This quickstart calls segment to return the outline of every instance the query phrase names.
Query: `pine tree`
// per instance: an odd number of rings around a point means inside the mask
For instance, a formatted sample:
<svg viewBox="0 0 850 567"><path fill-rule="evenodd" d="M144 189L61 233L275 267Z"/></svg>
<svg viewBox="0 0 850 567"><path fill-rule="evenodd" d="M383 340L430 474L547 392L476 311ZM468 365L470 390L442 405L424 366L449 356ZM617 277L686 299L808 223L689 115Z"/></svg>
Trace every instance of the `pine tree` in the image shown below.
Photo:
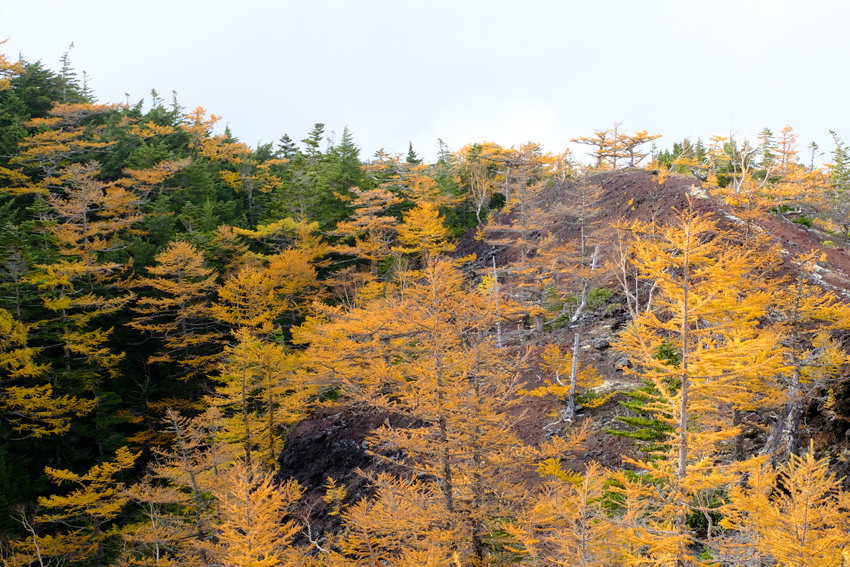
<svg viewBox="0 0 850 567"><path fill-rule="evenodd" d="M223 564L238 567L271 567L300 565L299 557L288 548L299 528L291 519L282 523L281 519L292 505L300 499L302 491L296 482L291 480L278 485L270 474L262 474L257 466L241 463L229 471L227 484L215 493L222 520L218 537L218 554Z"/></svg>
<svg viewBox="0 0 850 567"><path fill-rule="evenodd" d="M422 163L422 160L418 156L414 150L411 142L409 142L409 146L407 155L405 159L406 163L413 165L418 165Z"/></svg>
<svg viewBox="0 0 850 567"><path fill-rule="evenodd" d="M542 355L543 361L543 368L554 380L546 379L546 386L527 392L533 396L553 396L561 402L566 402L566 406L561 411L557 423L573 420L580 408L576 404L576 396L579 388L587 389L599 386L602 382L600 374L593 366L579 363L578 356L579 333L575 333L572 353L562 353L560 347L555 344L547 345Z"/></svg>
<svg viewBox="0 0 850 567"><path fill-rule="evenodd" d="M850 541L845 528L847 515L850 511L850 494L842 488L842 481L829 471L828 459L815 459L813 446L804 456L791 455L788 461L775 471L763 460L754 461L746 471L746 481L732 486L729 492L729 502L723 510L725 516L720 525L739 534L738 543L730 538L725 547L734 553L738 561L774 561L778 564L799 567L843 566L847 564L847 551Z"/></svg>
<svg viewBox="0 0 850 567"><path fill-rule="evenodd" d="M483 225L482 212L485 208L489 211L489 205L495 191L495 180L493 174L487 162L481 159L478 145L468 145L457 152L454 157L462 177L465 181L465 186L469 189L467 198L475 213L479 228Z"/></svg>
<svg viewBox="0 0 850 567"><path fill-rule="evenodd" d="M275 282L269 271L259 266L246 265L225 281L218 291L218 301L213 304L211 312L216 319L237 328L250 328L256 334L267 334L273 331L275 318L284 311L284 306L275 298Z"/></svg>
<svg viewBox="0 0 850 567"><path fill-rule="evenodd" d="M850 149L834 131L829 130L836 146L832 153L832 161L827 167L829 174L829 195L836 209L838 219L844 229L845 238L850 238L850 219L848 219L848 195L850 191Z"/></svg>
<svg viewBox="0 0 850 567"><path fill-rule="evenodd" d="M322 140L324 136L324 129L325 125L322 123L316 123L306 138L301 140L305 147L305 154L312 160L318 160L322 154L320 146Z"/></svg>
<svg viewBox="0 0 850 567"><path fill-rule="evenodd" d="M398 238L402 246L393 249L397 251L409 254L420 254L423 270L428 270L432 259L440 254L453 251L456 247L451 241L451 232L445 227L443 218L432 204L425 202L421 202L414 208L404 214L404 222L398 226Z"/></svg>
<svg viewBox="0 0 850 567"><path fill-rule="evenodd" d="M172 242L156 256L157 265L147 269L151 277L138 278L136 285L140 288L149 287L158 292L158 296L141 296L133 309L140 315L128 323L133 328L164 340L163 348L149 357L148 363L172 363L182 368L181 377L185 379L197 375L205 375L214 368L220 347L219 334L213 329L210 311L210 300L217 285L217 275L214 269L205 267L203 254L186 241Z"/></svg>
<svg viewBox="0 0 850 567"><path fill-rule="evenodd" d="M324 267L328 262L322 259L328 252L329 246L325 243L317 222L297 221L287 217L277 221L257 226L256 230L249 230L236 227L232 229L234 234L250 238L263 244L267 247L282 253L290 250L294 250L318 267Z"/></svg>
<svg viewBox="0 0 850 567"><path fill-rule="evenodd" d="M594 151L588 154L595 160L594 169L601 171L608 169L616 169L616 159L613 155L613 150L616 144L616 137L613 130L596 130L593 136L575 138L570 140L571 142L594 147Z"/></svg>
<svg viewBox="0 0 850 567"><path fill-rule="evenodd" d="M759 328L760 319L766 315L771 294L756 290L746 280L758 264L752 252L723 249L716 224L690 210L679 212L674 223L662 227L634 222L627 228L646 235L633 243L636 268L658 285L655 311L644 311L621 336L616 347L628 355L638 374L653 386L646 393L645 409L670 428L666 443L666 456L647 462L635 462L659 485L650 505L656 519L667 518L664 530L675 544L669 550L674 560L699 562L691 553L692 537L686 519L703 497L707 497L735 477L725 470L718 455L719 444L737 435L730 410L750 407L755 398L770 399L771 381L784 367L779 344L780 334ZM671 356L658 356L664 348Z"/></svg>
<svg viewBox="0 0 850 567"><path fill-rule="evenodd" d="M61 65L60 76L62 88L62 103L75 102L81 102L81 99L84 99L79 83L76 70L72 67L69 56L74 46L73 41L67 50L62 56L60 60Z"/></svg>
<svg viewBox="0 0 850 567"><path fill-rule="evenodd" d="M642 160L646 158L649 154L639 151L638 147L662 137L660 134L650 135L645 129L632 135L628 135L624 133L619 136L618 143L620 149L624 155L622 156L628 159L628 167L635 167L639 165Z"/></svg>
<svg viewBox="0 0 850 567"><path fill-rule="evenodd" d="M95 466L82 475L66 470L46 468L45 472L50 480L57 485L69 484L74 487L70 493L39 498L39 506L56 511L41 515L36 520L41 523L60 523L80 531L75 534L84 546L80 557L73 558L74 562L91 558L95 566L100 567L104 564L106 543L113 535L107 528L110 522L118 516L129 500L122 482L116 477L132 467L139 455L131 453L125 446L116 451L114 459ZM54 549L52 553L61 554L64 550Z"/></svg>
<svg viewBox="0 0 850 567"><path fill-rule="evenodd" d="M298 150L296 145L288 135L284 134L280 139L278 143L278 148L275 154L275 158L288 160L295 156Z"/></svg>

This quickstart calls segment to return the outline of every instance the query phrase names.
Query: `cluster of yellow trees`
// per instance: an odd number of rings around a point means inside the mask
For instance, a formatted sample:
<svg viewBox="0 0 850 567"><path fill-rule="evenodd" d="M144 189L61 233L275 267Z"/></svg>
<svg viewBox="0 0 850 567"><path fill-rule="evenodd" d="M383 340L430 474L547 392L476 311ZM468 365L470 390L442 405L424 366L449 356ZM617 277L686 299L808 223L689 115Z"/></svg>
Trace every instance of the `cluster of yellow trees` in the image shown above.
<svg viewBox="0 0 850 567"><path fill-rule="evenodd" d="M640 164L654 135L607 130L575 141L595 147L596 170L584 174L564 155L545 154L534 143L508 149L486 141L447 152L433 166L381 152L362 168L363 186L340 187L334 198L346 214L325 231L307 215L260 221L263 203L286 182L312 183L284 157L264 158L228 135L213 135L216 118L199 108L168 122L142 119L125 106L67 102L24 124L27 134L0 168L0 188L9 207L28 212L26 231L36 250L4 255L3 275L13 293L0 310L0 408L9 442L72 438L73 425L84 418L94 426L96 464L90 467L46 466L44 496L15 512L20 528L1 542L3 565L394 565L665 565L762 564L836 566L847 563L849 496L813 444L802 443L802 414L809 405L840 421L834 392L847 356L835 336L850 325L850 309L816 284L820 258L813 253L785 259L760 229L769 214L822 213L822 228L836 228L834 172L797 164L792 130L758 159L722 138L713 139L703 156L681 154L670 165L705 177L704 188L730 205L741 224L733 233L691 209L673 212L668 223L604 219L603 192L589 173ZM645 459L630 461L628 470L607 470L592 461L581 470L568 470L563 461L580 455L589 430L578 425L576 398L602 379L578 354L592 290L613 276L632 319L615 342L645 385L641 412L659 434ZM344 479L328 479L322 514L339 517L339 530L323 534L301 499L306 488L275 476L276 460L292 427L337 394L364 411L385 411L388 418L366 441L381 473L367 473L369 494L348 494ZM173 212L157 204L199 179L238 196L245 209L241 222L200 233L194 226L157 247L147 265L137 266L129 249L153 216L166 223ZM509 265L494 258L449 258L457 246L445 218L462 209L475 218L477 239L519 251ZM547 398L557 419L546 440L530 446L516 434L527 395ZM109 445L106 414L117 407L115 391L138 391L141 402L116 409L113 423L127 425L120 449ZM157 344L140 368L131 368L119 335ZM571 325L569 345L547 344L547 326ZM183 386L180 396L154 395L151 375ZM23 70L0 56L0 91ZM109 161L118 148L136 156L130 165ZM662 183L671 170L656 160L649 164ZM753 447L744 432L760 429L765 442ZM531 388L524 377L540 373L546 386ZM476 285L462 269L477 266ZM20 235L24 221L2 229ZM503 197L503 215L488 210Z"/></svg>
<svg viewBox="0 0 850 567"><path fill-rule="evenodd" d="M668 433L651 459L632 462L633 470L605 470L592 462L582 471L565 471L560 460L580 453L586 430L574 429L537 446L525 445L515 434L528 351L497 347L493 331L497 316L493 291L486 286L470 289L454 263L440 257L416 274L399 275L381 294L350 308L323 306L293 333L293 341L306 347L297 354L277 353L262 337L262 320L245 314L221 376L225 382L204 413L191 419L169 409L165 420L170 442L157 448L143 481L128 486L121 478L140 456L126 449L83 474L48 468L50 479L74 489L42 500L40 516L21 516L31 535L14 543L7 561L27 564L64 557L101 563L110 546L120 545L119 562L144 565L478 565L509 562L568 565L708 565L758 560L786 565L843 565L850 497L823 459L795 454L801 409L815 391L835 378L847 355L830 339L830 331L850 325L850 310L808 280L816 258L800 257L792 281L770 280L770 256L754 248L729 247L715 222L684 210L668 226L634 222L618 227L634 235L629 252L640 277L657 282L653 309L645 309L623 333L617 347L631 357L636 373L653 386L645 411L667 425ZM302 491L294 482L272 482L275 442L253 412L262 401L239 396L268 395L266 418L272 419L272 400L298 399L300 385L344 387L349 402L386 410L391 417L369 437L369 450L395 472L368 475L375 494L354 498L330 478L325 502L343 521L339 533L316 535L309 519L293 512ZM759 456L738 450L743 413L766 408L785 408L771 435L787 441L768 444ZM35 526L49 521L78 527L45 535ZM137 505L137 521L120 525L114 522L131 503ZM552 370L569 368L569 358L549 361ZM289 388L289 394L271 393L272 388Z"/></svg>

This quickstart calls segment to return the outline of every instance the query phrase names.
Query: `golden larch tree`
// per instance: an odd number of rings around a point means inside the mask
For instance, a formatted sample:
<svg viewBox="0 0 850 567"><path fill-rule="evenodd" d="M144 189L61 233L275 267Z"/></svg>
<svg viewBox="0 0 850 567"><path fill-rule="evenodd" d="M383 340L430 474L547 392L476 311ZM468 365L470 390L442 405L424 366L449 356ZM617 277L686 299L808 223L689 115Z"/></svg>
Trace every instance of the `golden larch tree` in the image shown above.
<svg viewBox="0 0 850 567"><path fill-rule="evenodd" d="M654 311L645 311L620 335L616 348L628 355L636 373L653 388L647 396L646 410L670 428L665 455L655 460L634 462L658 482L652 493L652 505L657 522L664 518L672 547L665 548L679 561L698 561L690 551L693 540L685 521L692 509L701 507L701 496L718 490L735 477L718 457L719 444L738 434L731 422L731 409L749 407L754 397L770 398L770 381L785 368L779 346L780 334L758 326L769 306L769 293L757 292L747 281L757 263L754 251L725 249L717 223L690 210L679 212L672 223L662 226L634 222L626 228L642 235L632 245L635 266L645 277L658 283Z"/></svg>
<svg viewBox="0 0 850 567"><path fill-rule="evenodd" d="M11 86L11 79L24 73L24 68L22 60L15 62L9 60L4 53L0 53L0 91L8 90ZM8 40L8 38L0 42L0 46L8 41Z"/></svg>
<svg viewBox="0 0 850 567"><path fill-rule="evenodd" d="M385 496L410 498L425 517L399 518L395 521L427 524L428 538L414 545L417 550L455 550L463 562L480 563L491 553L486 537L495 527L500 511L513 506L525 489L512 476L530 467L530 459L515 453L520 444L509 412L518 390L520 360L496 346L492 328L496 322L485 293L479 290L464 291L462 275L446 260L431 262L422 281L409 285L403 293L373 300L370 304L343 314L332 313L328 322L313 322L303 327L297 339L312 342L305 356L320 381L341 381L349 395L418 425L408 428L387 422L370 437L371 449L379 459L398 464L424 480L403 497L399 487L387 491ZM380 552L397 558L405 553L389 529L378 533L371 527L363 535L354 524L346 544L360 549L380 547ZM390 502L363 503L359 514L383 514Z"/></svg>
<svg viewBox="0 0 850 567"><path fill-rule="evenodd" d="M222 438L242 445L246 463L257 463L265 470L274 470L286 429L303 419L310 407L310 399L316 394L316 386L304 380L299 372L299 353L289 352L280 344L265 341L253 335L249 329L243 328L236 331L237 344L226 347L220 373L212 378L221 384L207 400L212 406L221 408L225 416L225 426L220 434ZM253 455L258 452L259 456L255 459Z"/></svg>
<svg viewBox="0 0 850 567"><path fill-rule="evenodd" d="M287 512L301 497L302 489L292 480L278 484L270 473L261 473L258 467L240 463L227 473L227 482L215 493L221 518L219 529L217 550L222 564L237 567L276 567L301 565L300 556L289 546L300 528L291 520L281 521Z"/></svg>
<svg viewBox="0 0 850 567"><path fill-rule="evenodd" d="M541 463L540 473L546 480L539 494L529 499L528 506L519 514L518 521L506 523L505 530L514 541L508 545L529 562L536 565L555 565L563 567L603 567L613 564L617 557L618 547L617 526L604 508L606 493L610 494L608 472L594 462L589 463L584 474L566 472L554 458Z"/></svg>
<svg viewBox="0 0 850 567"><path fill-rule="evenodd" d="M124 531L130 552L140 564L150 563L156 565L175 563L181 565L208 565L215 555L214 538L218 516L212 494L223 489L227 479L224 473L233 465L238 448L220 438L225 423L217 408L210 408L194 418L184 417L171 408L165 412L165 433L171 437L173 444L169 447L154 447L152 450L156 458L149 464L147 474L138 482L128 488L127 495L143 509L143 521L127 526Z"/></svg>
<svg viewBox="0 0 850 567"><path fill-rule="evenodd" d="M847 519L850 514L850 493L843 489L841 480L829 471L829 459L815 459L813 446L804 456L791 455L788 461L775 470L765 459L755 460L746 471L745 481L731 485L721 526L740 535L725 542L726 549L740 562L748 561L775 562L779 565L792 567L838 567L847 565L850 536L847 531Z"/></svg>
<svg viewBox="0 0 850 567"><path fill-rule="evenodd" d="M158 295L143 294L136 302L134 310L139 315L127 324L133 328L161 339L164 347L148 358L148 363L172 363L181 367L181 378L187 378L197 375L205 375L214 369L220 349L220 333L215 331L210 311L210 302L217 287L217 274L215 270L206 266L203 253L186 241L173 242L155 257L156 264L147 269L149 276L136 279L136 286L141 289L150 288Z"/></svg>
<svg viewBox="0 0 850 567"><path fill-rule="evenodd" d="M394 241L398 223L395 217L383 214L392 206L400 204L403 200L389 191L380 187L365 191L355 187L349 190L354 195L350 203L353 209L352 217L337 224L335 234L346 240L353 239L353 243L337 245L333 251L363 259L369 262L369 273L372 279L377 278L379 265L391 252L391 246Z"/></svg>
<svg viewBox="0 0 850 567"><path fill-rule="evenodd" d="M398 239L402 246L393 249L406 254L421 254L423 270L427 270L433 258L440 254L455 251L456 245L451 242L452 232L444 225L444 219L434 205L428 202L420 202L412 209L404 214L404 222L398 226Z"/></svg>
<svg viewBox="0 0 850 567"><path fill-rule="evenodd" d="M41 379L47 372L49 366L36 362L38 350L27 346L29 326L15 320L9 312L0 307L0 386L2 390L0 397L0 406L3 410L3 416L17 436L39 438L67 433L73 415L80 417L89 413L94 409L95 401L64 395L55 395L52 384Z"/></svg>
<svg viewBox="0 0 850 567"><path fill-rule="evenodd" d="M114 459L94 466L84 474L77 474L67 470L46 467L45 472L52 483L60 486L67 484L73 487L71 491L63 494L39 498L39 506L53 511L41 515L36 520L41 523L59 523L72 528L75 532L74 536L82 546L81 555L71 559L75 561L90 559L96 567L102 567L107 540L115 535L108 528L109 523L117 517L130 498L118 476L133 466L140 454L134 454L125 447L121 447L116 453ZM63 556L67 550L55 547L50 553L54 555ZM43 550L48 546L42 545Z"/></svg>
<svg viewBox="0 0 850 567"><path fill-rule="evenodd" d="M818 391L829 388L840 374L840 370L849 358L833 336L836 331L847 329L850 324L850 308L838 299L833 292L824 290L817 282L814 274L818 267L819 254L813 251L807 254L800 254L791 261L794 271L793 279L775 293L771 313L775 326L782 334L782 352L785 363L784 371L776 376L772 382L780 409L777 419L772 423L767 441L762 450L777 459L798 452L801 420L805 404L811 401Z"/></svg>

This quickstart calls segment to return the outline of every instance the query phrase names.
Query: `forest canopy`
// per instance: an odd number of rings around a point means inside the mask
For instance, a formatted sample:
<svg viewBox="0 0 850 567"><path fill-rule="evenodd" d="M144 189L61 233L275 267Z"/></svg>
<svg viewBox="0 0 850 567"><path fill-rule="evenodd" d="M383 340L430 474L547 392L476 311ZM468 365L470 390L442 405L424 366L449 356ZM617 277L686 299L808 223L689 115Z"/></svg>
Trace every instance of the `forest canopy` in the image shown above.
<svg viewBox="0 0 850 567"><path fill-rule="evenodd" d="M440 141L436 163L382 149L365 158L347 127L336 141L323 125L250 148L202 106L189 110L151 90L149 102L104 104L78 78L66 53L60 71L0 55L0 495L0 555L5 565L532 565L731 565L749 561L780 565L848 565L850 495L841 476L850 455L846 341L850 313L843 290L829 284L830 261L846 254L850 230L850 151L837 132L827 165L815 143L801 151L793 128L764 129L756 140L716 136L658 147L659 134L626 131L620 124L572 139L590 159L524 142L508 147L482 140L453 150ZM294 430L332 407L375 418L363 442L328 434L325 447L352 445L370 465L310 486L281 473L280 456ZM611 467L586 449L596 436L628 451ZM809 249L782 248L777 229L805 231ZM621 361L615 368L588 354L611 346ZM606 412L619 415L614 428L593 423ZM652 196L629 193L631 184L649 184ZM547 418L527 427L531 407Z"/></svg>

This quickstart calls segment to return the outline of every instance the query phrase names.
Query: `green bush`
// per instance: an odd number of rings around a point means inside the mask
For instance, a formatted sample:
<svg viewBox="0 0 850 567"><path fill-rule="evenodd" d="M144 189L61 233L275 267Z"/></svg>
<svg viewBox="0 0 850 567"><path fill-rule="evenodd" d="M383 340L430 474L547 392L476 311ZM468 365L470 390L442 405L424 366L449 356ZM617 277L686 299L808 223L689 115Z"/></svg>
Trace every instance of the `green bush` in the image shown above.
<svg viewBox="0 0 850 567"><path fill-rule="evenodd" d="M588 294L587 308L590 310L596 310L604 306L613 295L613 291L606 288L593 288Z"/></svg>
<svg viewBox="0 0 850 567"><path fill-rule="evenodd" d="M803 225L811 229L813 225L813 219L805 215L802 215L798 217L791 220L793 223Z"/></svg>

